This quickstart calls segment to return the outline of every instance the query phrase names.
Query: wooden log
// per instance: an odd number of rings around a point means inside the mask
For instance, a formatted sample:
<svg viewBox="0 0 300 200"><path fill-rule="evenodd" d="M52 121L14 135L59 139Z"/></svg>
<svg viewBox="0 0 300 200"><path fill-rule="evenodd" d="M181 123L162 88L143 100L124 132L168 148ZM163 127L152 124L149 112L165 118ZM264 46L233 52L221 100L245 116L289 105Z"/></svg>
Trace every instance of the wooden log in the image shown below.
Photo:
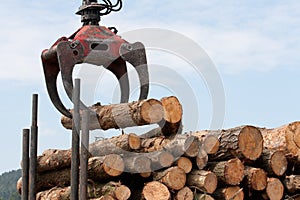
<svg viewBox="0 0 300 200"><path fill-rule="evenodd" d="M90 108L92 110L96 113L97 116L91 116L90 130L103 129L101 130L116 129L146 125L158 123L162 120L164 115L164 111L161 102L157 100L153 99L149 99L147 100L143 100L130 103L127 103L103 106L99 105L95 105ZM72 129L72 119L63 116L61 120L62 125L67 129Z"/></svg>
<svg viewBox="0 0 300 200"><path fill-rule="evenodd" d="M189 158L185 157L181 157L176 161L176 165L180 168L183 169L186 174L190 173L192 169L193 165L192 161Z"/></svg>
<svg viewBox="0 0 300 200"><path fill-rule="evenodd" d="M280 150L284 151L286 156L290 159L295 159L299 161L300 159L300 122L295 122L282 126L278 128L270 129L266 129L264 128L260 129L263 135L264 141L264 145L267 149L274 150Z"/></svg>
<svg viewBox="0 0 300 200"><path fill-rule="evenodd" d="M267 176L264 170L259 168L255 168L246 166L245 169L245 175L247 184L250 190L261 191L265 189L267 185Z"/></svg>
<svg viewBox="0 0 300 200"><path fill-rule="evenodd" d="M146 154L146 156L150 159L152 164L151 165L151 169L154 171L164 168L170 167L175 161L175 159L173 155L169 152L164 150L159 150L161 151L153 152Z"/></svg>
<svg viewBox="0 0 300 200"><path fill-rule="evenodd" d="M268 178L267 182L266 193L267 195L270 200L281 200L283 198L284 192L284 187L280 180L276 178Z"/></svg>
<svg viewBox="0 0 300 200"><path fill-rule="evenodd" d="M162 98L161 101L164 111L164 115L163 119L159 124L161 128L162 135L169 136L177 134L181 134L182 130L182 116L183 114L182 107L179 101L176 97L172 96L170 97Z"/></svg>
<svg viewBox="0 0 300 200"><path fill-rule="evenodd" d="M120 155L113 154L103 157L94 157L89 159L88 164L88 177L92 178L93 180L100 181L104 181L112 177L116 177L120 175L124 172L125 166L124 161Z"/></svg>
<svg viewBox="0 0 300 200"><path fill-rule="evenodd" d="M232 158L237 157L242 160L249 160L254 161L260 157L262 153L263 149L263 138L261 133L259 129L255 127L251 126L243 126L227 130L223 130L219 131L219 138L220 144L218 152L211 156L210 160L226 160Z"/></svg>
<svg viewBox="0 0 300 200"><path fill-rule="evenodd" d="M135 173L141 173L143 177L144 175L145 177L146 173L152 172L151 167L152 163L150 159L147 154L135 154L131 155L129 157L125 156L123 158L125 166L125 170L126 172L134 174Z"/></svg>
<svg viewBox="0 0 300 200"><path fill-rule="evenodd" d="M220 131L197 131L199 132L192 133L192 135L198 137L198 139L202 142L202 146L204 150L205 150L207 154L211 155L212 154L216 154L218 151L220 146L220 142L218 138L219 136Z"/></svg>
<svg viewBox="0 0 300 200"><path fill-rule="evenodd" d="M187 175L187 186L196 188L197 189L205 193L207 193L211 194L216 190L218 182L217 180L217 176L213 173L209 171L199 170L193 170L192 172Z"/></svg>
<svg viewBox="0 0 300 200"><path fill-rule="evenodd" d="M197 200L215 200L213 197L207 194L196 193L194 196L194 199Z"/></svg>
<svg viewBox="0 0 300 200"><path fill-rule="evenodd" d="M242 162L237 158L235 158L228 161L217 162L213 163L209 163L209 164L208 168L213 172L215 173L219 180L221 184L222 183L229 185L239 185L242 180L243 180L244 176L244 166Z"/></svg>
<svg viewBox="0 0 300 200"><path fill-rule="evenodd" d="M278 150L273 150L265 149L260 159L259 158L259 163L261 164L263 169L265 169L268 174L268 175L272 175L281 176L285 173L288 167L288 162L286 157L284 151Z"/></svg>
<svg viewBox="0 0 300 200"><path fill-rule="evenodd" d="M50 149L45 151L44 151L42 155L37 157L37 172L40 173L59 169L68 168L71 166L71 150L60 150Z"/></svg>
<svg viewBox="0 0 300 200"><path fill-rule="evenodd" d="M153 180L162 182L165 185L170 189L173 190L179 190L183 188L185 186L186 182L186 175L183 169L182 169L178 167L172 167L165 170L158 172L154 172L153 175Z"/></svg>
<svg viewBox="0 0 300 200"><path fill-rule="evenodd" d="M232 186L234 187L221 188L216 190L212 195L215 199L220 200L243 200L244 198L244 194L243 189L238 186Z"/></svg>
<svg viewBox="0 0 300 200"><path fill-rule="evenodd" d="M183 188L176 193L174 199L177 200L192 200L194 199L194 195L192 191L189 187L185 187Z"/></svg>
<svg viewBox="0 0 300 200"><path fill-rule="evenodd" d="M141 139L140 137L133 133L132 133L128 135L128 145L131 150L137 150L141 148Z"/></svg>
<svg viewBox="0 0 300 200"><path fill-rule="evenodd" d="M104 184L103 184L91 182L88 185L88 198L90 199L95 198L93 199L102 198L107 199L111 198L115 200L126 200L130 198L131 193L128 187L115 182L111 182ZM37 200L69 200L70 198L71 189L70 187L62 188L55 187L51 189L50 190L41 192L37 194Z"/></svg>
<svg viewBox="0 0 300 200"><path fill-rule="evenodd" d="M146 183L143 189L142 194L142 199L149 200L169 200L171 199L171 195L169 190L168 190L167 186L166 186L160 182L156 181L151 181L153 182Z"/></svg>
<svg viewBox="0 0 300 200"><path fill-rule="evenodd" d="M196 158L196 164L198 169L200 170L204 169L204 166L205 168L208 162L208 158L209 159L207 154L205 150L202 148L200 148L199 152Z"/></svg>
<svg viewBox="0 0 300 200"><path fill-rule="evenodd" d="M289 175L291 176L286 176L284 182L284 184L289 193L294 193L298 191L300 191L300 175Z"/></svg>

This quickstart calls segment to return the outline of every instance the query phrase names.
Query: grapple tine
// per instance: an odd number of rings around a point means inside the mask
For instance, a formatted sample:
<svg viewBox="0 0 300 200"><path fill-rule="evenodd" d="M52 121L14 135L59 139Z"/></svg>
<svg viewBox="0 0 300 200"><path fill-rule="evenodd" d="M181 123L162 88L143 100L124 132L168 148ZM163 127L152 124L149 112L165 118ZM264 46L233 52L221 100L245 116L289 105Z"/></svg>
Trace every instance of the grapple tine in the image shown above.
<svg viewBox="0 0 300 200"><path fill-rule="evenodd" d="M149 75L147 61L145 48L143 44L139 42L137 42L133 44L122 44L122 45L120 49L120 53L123 59L133 65L137 72L139 76L140 84L140 95L139 99L141 100L147 98L149 91Z"/></svg>
<svg viewBox="0 0 300 200"><path fill-rule="evenodd" d="M56 53L57 52L53 52L45 51L42 53L42 61L47 90L49 95L50 99L59 112L66 116L70 118L72 118L72 114L70 113L68 109L66 109L61 100L58 94L57 87L57 78L60 70L59 69ZM50 55L50 53L52 54L54 55Z"/></svg>
<svg viewBox="0 0 300 200"><path fill-rule="evenodd" d="M129 80L128 76L126 63L122 58L118 58L118 59L111 63L107 68L109 70L115 75L119 82L121 93L121 97L120 102L123 103L127 103L129 100Z"/></svg>

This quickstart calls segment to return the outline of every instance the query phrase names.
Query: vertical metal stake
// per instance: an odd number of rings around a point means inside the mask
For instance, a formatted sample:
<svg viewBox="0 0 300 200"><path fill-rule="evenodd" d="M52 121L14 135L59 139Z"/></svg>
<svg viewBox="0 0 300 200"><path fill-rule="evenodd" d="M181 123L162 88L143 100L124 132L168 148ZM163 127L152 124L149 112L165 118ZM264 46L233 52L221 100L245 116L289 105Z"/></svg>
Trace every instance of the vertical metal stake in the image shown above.
<svg viewBox="0 0 300 200"><path fill-rule="evenodd" d="M28 194L29 176L29 146L30 130L28 129L23 129L23 134L22 138L23 142L22 149L22 195L21 199L24 200L28 200Z"/></svg>
<svg viewBox="0 0 300 200"><path fill-rule="evenodd" d="M89 128L90 114L89 110L85 110L83 113L82 118L82 126L81 141L81 145L80 164L80 199L83 200L87 200L87 183L88 179L87 175L88 169L88 163L89 143Z"/></svg>
<svg viewBox="0 0 300 200"><path fill-rule="evenodd" d="M37 157L38 137L38 128L37 124L38 112L38 95L36 94L33 95L32 104L32 123L31 127L30 154L30 165L29 172L30 170L29 181L29 200L35 200L36 198L36 177Z"/></svg>
<svg viewBox="0 0 300 200"><path fill-rule="evenodd" d="M72 134L72 148L71 167L71 200L78 200L79 178L79 155L80 127L80 79L75 79L75 86L73 96L74 111L73 113Z"/></svg>

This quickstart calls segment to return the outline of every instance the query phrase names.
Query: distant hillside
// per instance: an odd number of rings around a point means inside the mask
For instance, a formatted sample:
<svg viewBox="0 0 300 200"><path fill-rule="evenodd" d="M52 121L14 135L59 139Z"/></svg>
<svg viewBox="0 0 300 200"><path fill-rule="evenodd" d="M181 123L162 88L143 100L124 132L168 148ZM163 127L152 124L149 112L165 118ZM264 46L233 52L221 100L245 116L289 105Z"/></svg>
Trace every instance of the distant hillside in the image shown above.
<svg viewBox="0 0 300 200"><path fill-rule="evenodd" d="M17 193L16 188L16 184L17 180L21 177L21 170L12 170L14 171L3 173L0 177L0 200L20 200L21 198L19 194Z"/></svg>

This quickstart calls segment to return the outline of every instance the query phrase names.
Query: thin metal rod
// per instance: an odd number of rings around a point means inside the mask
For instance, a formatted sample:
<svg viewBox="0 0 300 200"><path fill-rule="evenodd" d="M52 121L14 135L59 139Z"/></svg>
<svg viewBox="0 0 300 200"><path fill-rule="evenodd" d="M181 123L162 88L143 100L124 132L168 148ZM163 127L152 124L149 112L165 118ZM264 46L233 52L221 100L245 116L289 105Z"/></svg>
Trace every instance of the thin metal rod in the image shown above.
<svg viewBox="0 0 300 200"><path fill-rule="evenodd" d="M29 178L29 200L35 200L36 198L36 178L37 158L38 138L38 128L37 124L38 112L38 95L36 94L34 94L32 100L32 121L31 130L30 149L30 164L29 173L30 171Z"/></svg>
<svg viewBox="0 0 300 200"><path fill-rule="evenodd" d="M71 167L71 200L78 200L79 178L79 155L80 127L80 81L79 79L75 79L75 84L73 96L74 111L73 115L72 132L72 148Z"/></svg>
<svg viewBox="0 0 300 200"><path fill-rule="evenodd" d="M85 200L87 200L87 183L88 179L87 175L88 171L88 163L89 143L89 128L90 114L89 110L85 110L83 113L82 118L82 126L81 141L81 145L80 164L80 199Z"/></svg>
<svg viewBox="0 0 300 200"><path fill-rule="evenodd" d="M23 129L23 134L22 139L23 143L22 148L22 194L21 199L24 200L28 200L28 194L29 176L29 148L30 130L28 129Z"/></svg>

